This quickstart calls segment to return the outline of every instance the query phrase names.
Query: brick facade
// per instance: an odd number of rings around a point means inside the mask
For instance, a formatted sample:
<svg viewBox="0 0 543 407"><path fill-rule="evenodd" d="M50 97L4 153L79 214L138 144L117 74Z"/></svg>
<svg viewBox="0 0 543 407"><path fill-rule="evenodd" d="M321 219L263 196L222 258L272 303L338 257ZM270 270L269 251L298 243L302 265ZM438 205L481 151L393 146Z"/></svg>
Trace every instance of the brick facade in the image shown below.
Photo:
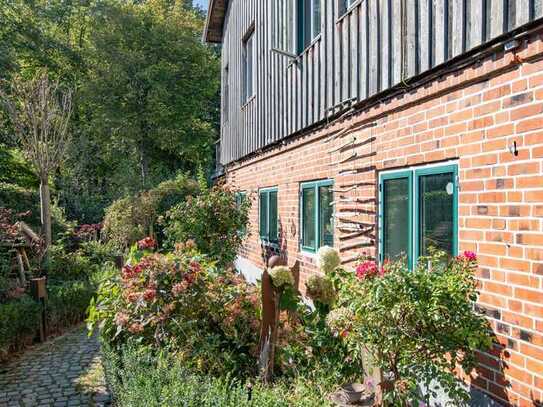
<svg viewBox="0 0 543 407"><path fill-rule="evenodd" d="M377 183L379 171L456 160L459 171L459 249L476 251L479 259L480 305L492 323L498 341L491 355L481 355L481 366L473 385L511 405L529 406L543 401L543 35L536 33L526 38L516 52L494 52L463 68L441 74L440 78L368 106L347 119L339 120L287 141L281 145L227 167L226 181L229 186L247 192L252 199L250 235L245 245L243 256L258 266L263 267L262 252L258 235L258 188L278 186L278 197L280 248L290 265L299 260L301 267L301 288L308 275L315 272L315 258L299 251L299 182L321 179L334 179L336 189L348 189L351 184L362 184L358 188L344 194L364 201L356 207L367 210L358 219L373 226L367 233L368 247L340 251L348 266L355 256L362 254L375 255L377 236ZM356 138L354 149L332 152L354 134ZM350 241L336 229L335 244L338 249L348 246ZM336 164L352 152L357 151L357 157L345 164ZM340 174L340 170L357 169L357 174ZM349 211L349 206L338 206L336 212ZM338 132L352 127L353 131L343 133L331 140Z"/></svg>

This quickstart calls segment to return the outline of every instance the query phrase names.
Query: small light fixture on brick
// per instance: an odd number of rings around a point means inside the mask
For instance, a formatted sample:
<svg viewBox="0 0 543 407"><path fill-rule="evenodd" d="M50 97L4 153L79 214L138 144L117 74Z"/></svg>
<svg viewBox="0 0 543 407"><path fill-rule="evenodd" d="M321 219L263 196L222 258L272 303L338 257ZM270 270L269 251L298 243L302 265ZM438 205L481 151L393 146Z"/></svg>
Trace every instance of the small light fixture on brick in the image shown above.
<svg viewBox="0 0 543 407"><path fill-rule="evenodd" d="M516 141L512 141L514 142L509 146L509 150L514 156L518 156L519 154L517 147L517 143Z"/></svg>

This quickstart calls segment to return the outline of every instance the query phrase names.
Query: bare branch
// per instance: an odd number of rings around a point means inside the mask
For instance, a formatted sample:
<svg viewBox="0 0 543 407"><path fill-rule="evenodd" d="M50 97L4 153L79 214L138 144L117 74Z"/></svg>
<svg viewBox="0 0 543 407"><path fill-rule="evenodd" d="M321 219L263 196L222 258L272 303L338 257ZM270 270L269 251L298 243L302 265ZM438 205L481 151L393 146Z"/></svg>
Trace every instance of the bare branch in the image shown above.
<svg viewBox="0 0 543 407"><path fill-rule="evenodd" d="M51 81L46 73L41 73L32 80L26 82L17 77L10 85L10 95L0 89L0 98L13 123L15 131L15 140L35 168L41 179L45 179L59 167L65 158L70 139L68 128L72 110L72 90L61 88L59 81Z"/></svg>

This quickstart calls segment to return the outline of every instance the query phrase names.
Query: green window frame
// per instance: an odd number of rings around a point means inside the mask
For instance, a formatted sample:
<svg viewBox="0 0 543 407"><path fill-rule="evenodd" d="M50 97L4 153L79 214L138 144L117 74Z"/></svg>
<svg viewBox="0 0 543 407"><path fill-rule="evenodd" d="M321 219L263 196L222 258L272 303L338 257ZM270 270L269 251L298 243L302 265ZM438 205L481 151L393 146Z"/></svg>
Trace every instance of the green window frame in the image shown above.
<svg viewBox="0 0 543 407"><path fill-rule="evenodd" d="M406 235L396 234L396 238L404 236L407 238L407 258L408 266L411 270L417 263L419 257L423 254L425 241L430 239L431 234L426 232L432 217L440 221L441 232L450 233L450 247L440 247L449 251L452 256L456 256L458 252L458 164L445 164L383 173L379 177L379 259L382 264L386 259L387 245L389 241L387 219L389 209L394 204L386 196L389 186L392 182L404 180L407 184L406 194L408 202L405 215L407 222ZM425 184L433 176L434 186L442 182L440 189L444 182L448 181L444 190L436 190L424 193ZM426 208L425 197L436 199L433 212ZM449 246L449 240L442 242L442 246ZM450 221L450 229L442 230ZM447 208L451 211L448 217ZM450 184L452 184L452 191L450 191ZM447 199L440 199L441 195ZM402 222L401 216L397 219Z"/></svg>
<svg viewBox="0 0 543 407"><path fill-rule="evenodd" d="M275 187L271 188L267 188L259 190L259 231L261 240L268 243L278 243L278 189Z"/></svg>
<svg viewBox="0 0 543 407"><path fill-rule="evenodd" d="M302 251L314 253L321 247L326 245L334 247L334 206L332 205L334 197L333 188L334 183L333 180L323 180L319 181L305 182L300 184L300 246ZM323 193L323 189L327 189L328 197ZM313 197L313 203L309 202L311 197ZM313 236L310 238L306 238L308 234ZM329 222L327 220L328 216Z"/></svg>
<svg viewBox="0 0 543 407"><path fill-rule="evenodd" d="M297 51L300 55L311 43L316 38L321 34L322 14L321 7L322 9L321 0L297 0L297 21L298 25L297 30Z"/></svg>

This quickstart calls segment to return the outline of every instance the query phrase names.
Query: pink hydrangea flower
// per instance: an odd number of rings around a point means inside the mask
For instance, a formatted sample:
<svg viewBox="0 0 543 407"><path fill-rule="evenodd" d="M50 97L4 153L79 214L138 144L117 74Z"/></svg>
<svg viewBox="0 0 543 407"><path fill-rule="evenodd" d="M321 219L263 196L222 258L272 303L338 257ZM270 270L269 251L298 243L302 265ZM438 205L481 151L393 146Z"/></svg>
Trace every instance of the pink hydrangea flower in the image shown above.
<svg viewBox="0 0 543 407"><path fill-rule="evenodd" d="M183 282L175 284L172 288L172 294L176 297L180 296L188 287L188 283L185 281L183 281Z"/></svg>
<svg viewBox="0 0 543 407"><path fill-rule="evenodd" d="M470 251L464 251L464 257L469 261L473 262L477 261L477 256L474 252Z"/></svg>
<svg viewBox="0 0 543 407"><path fill-rule="evenodd" d="M142 333L144 330L144 328L142 324L138 323L132 323L128 329L131 333L135 334Z"/></svg>
<svg viewBox="0 0 543 407"><path fill-rule="evenodd" d="M118 326L126 326L129 320L129 318L127 314L120 312L118 312L115 317L115 321Z"/></svg>
<svg viewBox="0 0 543 407"><path fill-rule="evenodd" d="M147 237L143 239L139 241L138 241L137 245L139 250L153 249L157 246L157 242L151 237Z"/></svg>
<svg viewBox="0 0 543 407"><path fill-rule="evenodd" d="M146 289L143 295L144 300L147 301L153 301L156 297L157 293L156 289Z"/></svg>
<svg viewBox="0 0 543 407"><path fill-rule="evenodd" d="M383 267L379 267L374 261L367 260L357 266L356 271L356 276L362 280L369 277L378 276L376 275L382 276L385 274L385 270Z"/></svg>

